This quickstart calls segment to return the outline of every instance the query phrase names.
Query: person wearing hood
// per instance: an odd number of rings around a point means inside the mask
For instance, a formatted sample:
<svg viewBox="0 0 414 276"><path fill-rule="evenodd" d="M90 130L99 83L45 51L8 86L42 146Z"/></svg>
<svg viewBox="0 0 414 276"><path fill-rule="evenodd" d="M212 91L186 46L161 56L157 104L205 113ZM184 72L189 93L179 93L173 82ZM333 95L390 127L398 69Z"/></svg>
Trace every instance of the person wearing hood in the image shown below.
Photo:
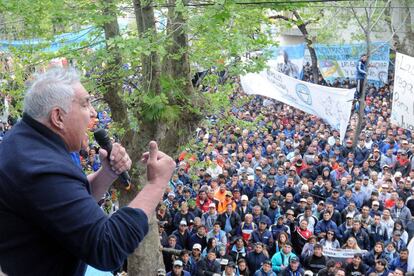
<svg viewBox="0 0 414 276"><path fill-rule="evenodd" d="M291 258L290 257L289 265L282 270L281 273L277 274L280 276L302 276L304 275L304 271L300 264L299 259L299 258L295 256Z"/></svg>

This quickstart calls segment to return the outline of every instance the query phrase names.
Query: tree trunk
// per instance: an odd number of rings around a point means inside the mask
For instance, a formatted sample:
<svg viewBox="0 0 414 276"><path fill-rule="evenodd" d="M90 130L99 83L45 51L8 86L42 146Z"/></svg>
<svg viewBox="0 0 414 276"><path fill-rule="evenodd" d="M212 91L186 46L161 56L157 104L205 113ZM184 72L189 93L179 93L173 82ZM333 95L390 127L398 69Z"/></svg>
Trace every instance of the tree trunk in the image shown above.
<svg viewBox="0 0 414 276"><path fill-rule="evenodd" d="M129 124L128 119L127 108L120 95L121 91L121 85L122 77L118 74L119 70L122 65L122 59L118 47L115 45L109 45L107 41L120 36L119 26L116 13L111 7L113 6L113 0L107 0L102 2L104 5L104 9L103 14L112 18L112 20L106 22L103 27L104 29L106 44L106 49L110 57L106 68L104 68L103 76L101 80L102 87L104 88L104 92L103 96L105 101L111 109L111 116L114 121L120 123L122 127L127 128Z"/></svg>
<svg viewBox="0 0 414 276"><path fill-rule="evenodd" d="M154 10L152 6L152 1L148 1L134 0L133 2L135 15L139 36L141 39L145 38L152 42L156 39L156 28L155 21ZM142 70L143 75L144 79L143 87L145 92L151 92L157 94L159 94L161 90L160 79L160 59L158 54L155 50L151 50L150 54L148 55L143 54L141 58Z"/></svg>
<svg viewBox="0 0 414 276"><path fill-rule="evenodd" d="M319 75L318 68L318 64L316 52L313 46L313 41L309 38L309 34L308 32L305 24L301 24L297 26L303 35L308 49L311 57L311 61L312 73L313 79L315 84L318 84Z"/></svg>

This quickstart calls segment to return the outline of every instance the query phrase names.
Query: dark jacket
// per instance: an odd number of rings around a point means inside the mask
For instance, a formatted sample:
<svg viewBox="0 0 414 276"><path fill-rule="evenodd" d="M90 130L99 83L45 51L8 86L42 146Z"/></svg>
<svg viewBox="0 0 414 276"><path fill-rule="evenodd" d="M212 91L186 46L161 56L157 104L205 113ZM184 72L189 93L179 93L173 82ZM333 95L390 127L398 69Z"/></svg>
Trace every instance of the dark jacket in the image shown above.
<svg viewBox="0 0 414 276"><path fill-rule="evenodd" d="M216 273L221 273L221 267L220 263L216 260L212 262L207 259L207 257L197 263L197 275L200 276L206 276L210 275L210 276Z"/></svg>
<svg viewBox="0 0 414 276"><path fill-rule="evenodd" d="M255 251L251 251L253 252L248 253L246 257L246 261L250 271L251 271L251 275L254 275L254 272L261 268L262 265L265 260L268 260L268 257L265 256L263 252L259 254L258 255Z"/></svg>
<svg viewBox="0 0 414 276"><path fill-rule="evenodd" d="M131 254L148 231L148 221L143 211L127 207L123 207L109 217L104 214L91 194L87 179L79 167L74 163L61 137L24 113L23 119L8 132L0 146L0 187L0 258L1 268L7 275L83 275L86 268L85 261L101 270L114 270L122 265L127 256Z"/></svg>
<svg viewBox="0 0 414 276"><path fill-rule="evenodd" d="M230 223L232 228L233 229L229 232L231 236L233 236L235 235L237 230L237 226L240 225L241 221L240 215L235 212L232 212L230 218ZM217 219L218 223L219 221L221 225L221 228L223 231L226 223L227 215L227 213L226 212L224 213L219 215Z"/></svg>

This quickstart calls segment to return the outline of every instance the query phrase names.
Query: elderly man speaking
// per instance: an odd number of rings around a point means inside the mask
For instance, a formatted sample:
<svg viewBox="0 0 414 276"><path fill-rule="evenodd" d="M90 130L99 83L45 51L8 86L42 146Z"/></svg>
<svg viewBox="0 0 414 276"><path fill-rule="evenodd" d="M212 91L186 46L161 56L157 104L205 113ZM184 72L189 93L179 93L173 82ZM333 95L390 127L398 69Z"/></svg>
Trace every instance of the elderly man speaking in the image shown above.
<svg viewBox="0 0 414 276"><path fill-rule="evenodd" d="M100 149L102 167L95 173L85 176L79 167L72 161L70 153L80 150L90 119L97 115L91 104L89 94L82 85L78 73L73 69L52 69L43 74L38 75L27 92L24 101L24 112L22 120L9 131L0 145L0 226L0 267L7 275L85 275L86 263L102 270L114 270L122 265L127 256L133 252L148 231L148 218L154 211L171 176L175 163L170 157L159 151L155 142L150 142L149 153L144 154L143 159L147 166L147 176L148 184L131 202L128 206L121 208L108 218L98 206L97 202L119 175L131 167L131 160L123 147L119 144L115 143L108 159L106 150Z"/></svg>

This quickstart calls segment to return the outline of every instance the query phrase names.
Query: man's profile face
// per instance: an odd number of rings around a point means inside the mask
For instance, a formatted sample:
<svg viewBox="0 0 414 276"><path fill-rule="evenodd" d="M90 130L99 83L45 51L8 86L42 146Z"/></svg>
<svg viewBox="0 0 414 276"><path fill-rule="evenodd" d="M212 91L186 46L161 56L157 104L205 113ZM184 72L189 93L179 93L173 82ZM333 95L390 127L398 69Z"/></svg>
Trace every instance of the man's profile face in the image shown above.
<svg viewBox="0 0 414 276"><path fill-rule="evenodd" d="M87 135L86 133L90 119L96 117L97 113L90 103L90 97L88 93L80 83L76 83L78 84L73 85L74 91L74 98L70 107L69 111L66 113L62 112L63 129L62 130L63 139L69 151L80 151L83 141Z"/></svg>

